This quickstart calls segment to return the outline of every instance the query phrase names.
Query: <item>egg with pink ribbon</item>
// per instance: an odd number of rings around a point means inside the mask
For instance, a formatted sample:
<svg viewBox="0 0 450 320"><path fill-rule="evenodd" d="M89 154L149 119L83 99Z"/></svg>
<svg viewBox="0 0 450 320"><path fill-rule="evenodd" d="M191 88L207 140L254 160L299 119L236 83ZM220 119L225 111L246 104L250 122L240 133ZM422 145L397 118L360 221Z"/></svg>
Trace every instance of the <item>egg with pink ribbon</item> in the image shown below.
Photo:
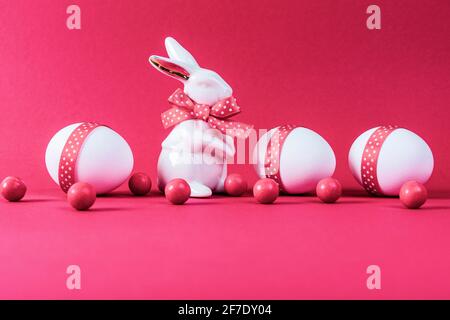
<svg viewBox="0 0 450 320"><path fill-rule="evenodd" d="M409 130L395 126L389 125L373 128L360 135L353 143L350 149L348 158L350 170L355 178L364 188L369 193L375 195L398 196L401 188L404 183L411 180L426 184L433 172L434 160L432 152L429 146L420 136Z"/></svg>
<svg viewBox="0 0 450 320"><path fill-rule="evenodd" d="M253 158L255 165L255 170L260 178L270 178L276 181L279 185L280 191L290 194L298 194L310 192L314 190L321 179L332 176L335 170L336 164L336 160L335 155L331 147L325 139L314 131L307 128L291 125L283 125L272 129L263 135L259 140L253 152Z"/></svg>
<svg viewBox="0 0 450 320"><path fill-rule="evenodd" d="M54 182L59 185L62 190L67 193L70 187L77 182L84 182L93 186L97 194L105 194L115 189L127 180L133 168L134 161L132 151L125 139L109 127L93 122L82 122L73 124L66 127L57 132L50 141L47 147L45 157L46 166L49 173Z"/></svg>

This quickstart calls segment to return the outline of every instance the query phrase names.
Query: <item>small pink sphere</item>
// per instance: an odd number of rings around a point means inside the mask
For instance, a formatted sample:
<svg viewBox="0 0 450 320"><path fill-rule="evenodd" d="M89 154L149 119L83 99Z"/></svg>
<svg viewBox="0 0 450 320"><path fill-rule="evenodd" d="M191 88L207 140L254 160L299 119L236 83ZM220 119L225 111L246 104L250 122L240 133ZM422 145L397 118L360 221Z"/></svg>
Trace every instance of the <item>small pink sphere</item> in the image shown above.
<svg viewBox="0 0 450 320"><path fill-rule="evenodd" d="M342 194L342 187L339 181L336 179L330 177L320 180L316 188L316 193L318 198L325 203L333 203L337 201L340 197Z"/></svg>
<svg viewBox="0 0 450 320"><path fill-rule="evenodd" d="M24 196L27 190L27 188L23 181L17 177L9 176L4 179L1 183L0 187L2 196L7 200L11 202L15 202L21 200Z"/></svg>
<svg viewBox="0 0 450 320"><path fill-rule="evenodd" d="M143 196L149 193L151 189L152 183L150 177L144 173L134 173L130 178L128 184L130 190L134 195L139 196Z"/></svg>
<svg viewBox="0 0 450 320"><path fill-rule="evenodd" d="M166 198L169 202L176 205L180 205L185 203L189 198L191 193L191 190L189 185L185 180L181 179L173 179L165 186L165 190L164 190Z"/></svg>
<svg viewBox="0 0 450 320"><path fill-rule="evenodd" d="M77 182L70 187L67 193L67 199L70 205L77 210L81 211L90 209L89 208L93 205L96 200L96 192L93 186L87 183L81 182Z"/></svg>
<svg viewBox="0 0 450 320"><path fill-rule="evenodd" d="M426 201L428 196L427 190L424 185L418 182L414 181L409 181L402 185L399 196L400 196L400 200L404 206L410 209L417 209L421 207Z"/></svg>
<svg viewBox="0 0 450 320"><path fill-rule="evenodd" d="M239 174L229 174L225 180L224 185L225 190L229 195L234 196L240 196L244 194L247 190L247 183L243 177Z"/></svg>
<svg viewBox="0 0 450 320"><path fill-rule="evenodd" d="M264 178L259 180L254 184L253 191L254 196L257 201L258 202L264 204L269 204L274 202L277 198L279 194L279 187L277 183L273 180L269 178Z"/></svg>

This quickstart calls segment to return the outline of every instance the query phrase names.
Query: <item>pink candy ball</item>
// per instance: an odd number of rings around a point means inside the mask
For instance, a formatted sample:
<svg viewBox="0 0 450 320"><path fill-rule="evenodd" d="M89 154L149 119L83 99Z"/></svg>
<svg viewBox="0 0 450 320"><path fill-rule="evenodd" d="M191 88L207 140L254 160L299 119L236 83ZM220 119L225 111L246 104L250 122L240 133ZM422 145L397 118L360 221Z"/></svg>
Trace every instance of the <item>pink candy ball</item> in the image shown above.
<svg viewBox="0 0 450 320"><path fill-rule="evenodd" d="M331 178L326 178L319 181L316 188L316 193L318 198L325 203L333 203L337 201L340 197L342 193L342 187L339 181L336 179L329 177Z"/></svg>
<svg viewBox="0 0 450 320"><path fill-rule="evenodd" d="M70 187L67 193L67 199L70 205L77 210L82 211L87 210L93 205L96 200L96 192L93 186L87 183L81 182L77 182Z"/></svg>
<svg viewBox="0 0 450 320"><path fill-rule="evenodd" d="M410 209L417 209L421 207L426 201L428 196L427 190L424 185L416 181L409 181L402 185L399 196L400 196L400 200L404 206Z"/></svg>
<svg viewBox="0 0 450 320"><path fill-rule="evenodd" d="M152 183L150 177L144 173L134 173L130 178L128 183L130 191L135 195L138 196L143 196L149 193L151 189Z"/></svg>
<svg viewBox="0 0 450 320"><path fill-rule="evenodd" d="M17 177L9 176L4 179L1 183L1 193L4 198L9 201L12 202L20 201L24 196L26 192L27 188L23 181Z"/></svg>
<svg viewBox="0 0 450 320"><path fill-rule="evenodd" d="M247 183L243 177L239 174L229 174L225 180L224 185L225 190L229 195L234 196L240 196L246 192L247 190Z"/></svg>
<svg viewBox="0 0 450 320"><path fill-rule="evenodd" d="M191 190L189 185L185 180L181 179L174 179L165 185L165 195L167 200L171 203L176 205L180 205L185 203L189 198L191 193Z"/></svg>
<svg viewBox="0 0 450 320"><path fill-rule="evenodd" d="M277 183L273 180L269 178L264 178L259 180L254 184L253 191L254 196L257 201L258 202L264 204L269 204L274 202L277 198L279 194L279 187Z"/></svg>

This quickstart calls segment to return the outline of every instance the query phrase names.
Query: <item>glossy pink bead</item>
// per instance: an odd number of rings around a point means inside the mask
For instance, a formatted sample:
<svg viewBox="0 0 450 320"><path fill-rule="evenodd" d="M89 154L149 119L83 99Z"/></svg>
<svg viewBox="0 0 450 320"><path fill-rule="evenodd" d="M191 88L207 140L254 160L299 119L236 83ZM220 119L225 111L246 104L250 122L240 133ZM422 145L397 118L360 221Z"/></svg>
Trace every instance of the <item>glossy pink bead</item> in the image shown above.
<svg viewBox="0 0 450 320"><path fill-rule="evenodd" d="M184 180L182 179L172 179L165 187L165 195L167 200L171 203L176 205L180 205L183 204L189 199L191 191L189 184Z"/></svg>
<svg viewBox="0 0 450 320"><path fill-rule="evenodd" d="M342 187L339 181L336 179L329 177L331 178L326 178L319 181L316 188L316 194L319 199L325 203L333 203L337 201L340 197L342 194Z"/></svg>
<svg viewBox="0 0 450 320"><path fill-rule="evenodd" d="M4 179L1 183L0 190L1 188L1 193L4 198L9 201L12 202L20 201L24 196L27 190L27 188L23 181L17 177L9 176Z"/></svg>
<svg viewBox="0 0 450 320"><path fill-rule="evenodd" d="M277 183L273 180L268 178L264 178L259 180L255 183L255 184L253 188L253 195L257 202L264 204L269 204L274 202L277 198L279 194L279 187Z"/></svg>
<svg viewBox="0 0 450 320"><path fill-rule="evenodd" d="M130 190L134 195L139 196L143 196L149 193L151 190L152 183L150 177L144 173L134 173L130 178L128 184Z"/></svg>
<svg viewBox="0 0 450 320"><path fill-rule="evenodd" d="M400 200L404 206L410 209L417 209L421 207L427 200L428 194L427 190L424 185L418 182L414 181L411 181L404 183L400 190L399 197L400 195Z"/></svg>
<svg viewBox="0 0 450 320"><path fill-rule="evenodd" d="M239 174L230 174L230 176L229 174L225 180L224 185L224 186L226 193L232 196L240 196L244 194L247 190L247 183L243 177Z"/></svg>
<svg viewBox="0 0 450 320"><path fill-rule="evenodd" d="M72 185L69 189L67 193L67 199L70 205L77 210L82 211L87 210L95 203L96 199L96 192L93 186L87 183L79 182Z"/></svg>

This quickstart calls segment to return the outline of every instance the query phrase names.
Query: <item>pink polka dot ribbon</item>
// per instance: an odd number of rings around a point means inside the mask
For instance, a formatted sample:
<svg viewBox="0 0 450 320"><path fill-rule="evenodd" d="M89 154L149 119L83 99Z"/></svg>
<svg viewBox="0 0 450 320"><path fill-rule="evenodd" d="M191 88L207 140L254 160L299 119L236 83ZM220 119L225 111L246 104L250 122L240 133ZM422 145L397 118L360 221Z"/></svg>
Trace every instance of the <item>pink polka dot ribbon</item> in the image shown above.
<svg viewBox="0 0 450 320"><path fill-rule="evenodd" d="M199 119L208 122L211 127L219 130L224 134L229 135L234 137L245 138L249 135L253 126L240 122L229 120L230 117L232 117L241 112L240 108L236 103L236 99L232 96L221 100L211 106L204 104L198 104L192 100L189 96L184 93L182 89L178 89L169 97L168 101L173 107L162 113L161 117L164 128L168 128L182 122L183 121L193 119Z"/></svg>
<svg viewBox="0 0 450 320"><path fill-rule="evenodd" d="M382 191L379 184L377 176L377 164L380 151L383 144L387 137L398 127L389 125L390 126L382 126L375 130L375 132L371 135L366 144L363 152L361 164L361 174L362 184L366 191L374 195L381 195Z"/></svg>
<svg viewBox="0 0 450 320"><path fill-rule="evenodd" d="M90 122L85 122L75 128L67 140L65 144L60 158L59 165L58 174L59 180L59 184L62 190L67 193L69 189L75 182L75 172L77 159L81 149L84 141L92 131L100 125L96 123Z"/></svg>
<svg viewBox="0 0 450 320"><path fill-rule="evenodd" d="M266 177L272 179L277 182L281 191L285 191L281 178L280 173L280 160L282 148L285 141L290 132L297 127L296 126L290 125L284 125L277 128L271 137L267 145L267 148L264 165Z"/></svg>

